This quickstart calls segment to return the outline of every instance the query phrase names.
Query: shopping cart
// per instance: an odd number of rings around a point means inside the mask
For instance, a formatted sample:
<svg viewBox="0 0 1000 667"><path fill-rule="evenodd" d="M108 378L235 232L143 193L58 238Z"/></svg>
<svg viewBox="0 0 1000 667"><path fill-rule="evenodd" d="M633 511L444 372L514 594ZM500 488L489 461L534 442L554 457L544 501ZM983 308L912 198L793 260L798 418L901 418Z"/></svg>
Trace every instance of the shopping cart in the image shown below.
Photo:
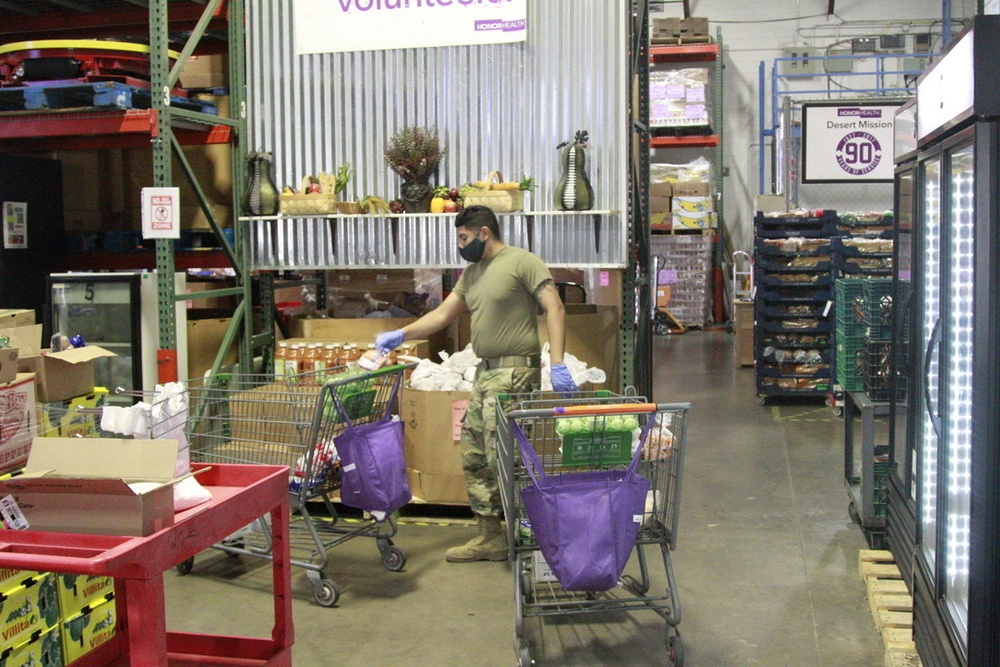
<svg viewBox="0 0 1000 667"><path fill-rule="evenodd" d="M323 573L329 561L328 550L356 537L374 538L384 566L391 571L401 571L406 563L405 553L392 543L398 527L392 515L372 512L370 518L340 520L333 496L340 488L340 465L332 440L348 428L347 416L355 427L394 415L398 390L407 365L397 365L370 372L354 371L342 366L319 373L279 378L269 375L223 373L187 383L188 411L185 429L193 462L286 465L291 468L289 486L292 511L290 542L293 565L305 568L316 602L325 608L336 604L340 595L339 587ZM270 526L263 518L212 547L235 557L241 555L271 559L272 550ZM192 558L176 567L182 575L192 571Z"/></svg>
<svg viewBox="0 0 1000 667"><path fill-rule="evenodd" d="M653 610L666 621L665 640L670 665L683 665L683 648L677 627L682 613L669 553L675 546L689 404L645 404L645 399L634 395L621 396L608 392L582 392L571 400L534 394L529 396L504 396L498 404L498 473L513 567L515 607L515 646L521 666L531 665L530 645L524 633L526 618L623 611ZM635 555L615 588L603 593L565 591L549 570L537 546L519 492L531 482L516 443L516 431L523 433L537 452L547 474L582 472L628 466L637 431L621 432L629 427L628 417L641 427L653 419L638 470L651 484L635 548ZM667 585L664 591L652 591L647 547L660 549ZM583 418L587 430L560 427L560 420Z"/></svg>

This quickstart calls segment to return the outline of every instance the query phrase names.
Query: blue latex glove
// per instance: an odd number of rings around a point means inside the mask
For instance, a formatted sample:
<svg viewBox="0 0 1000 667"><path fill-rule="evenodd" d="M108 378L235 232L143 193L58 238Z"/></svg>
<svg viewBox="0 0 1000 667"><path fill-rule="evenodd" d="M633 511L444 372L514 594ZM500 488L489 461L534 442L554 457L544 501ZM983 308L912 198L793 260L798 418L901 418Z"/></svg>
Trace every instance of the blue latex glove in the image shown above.
<svg viewBox="0 0 1000 667"><path fill-rule="evenodd" d="M384 352L388 352L396 348L402 344L404 340L404 333L401 328L393 331L381 333L377 335L375 342L376 348Z"/></svg>
<svg viewBox="0 0 1000 667"><path fill-rule="evenodd" d="M579 392L579 389L566 366L561 364L552 364L550 368L551 383L554 391L561 393L564 398L569 398Z"/></svg>

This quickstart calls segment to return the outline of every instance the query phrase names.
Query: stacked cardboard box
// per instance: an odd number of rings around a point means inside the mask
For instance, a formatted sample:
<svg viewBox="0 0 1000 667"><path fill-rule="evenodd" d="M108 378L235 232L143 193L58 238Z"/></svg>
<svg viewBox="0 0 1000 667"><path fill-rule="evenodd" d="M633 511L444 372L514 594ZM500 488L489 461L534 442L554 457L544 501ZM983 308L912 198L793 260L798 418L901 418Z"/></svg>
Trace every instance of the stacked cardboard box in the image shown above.
<svg viewBox="0 0 1000 667"><path fill-rule="evenodd" d="M655 128L673 127L698 128L706 132L710 132L710 101L706 95L709 72L705 66L679 69L665 69L651 72L649 77L650 125Z"/></svg>
<svg viewBox="0 0 1000 667"><path fill-rule="evenodd" d="M665 18L653 18L650 27L650 43L655 44L709 43L711 40L708 34L709 25L707 17L691 17L685 18L667 17Z"/></svg>
<svg viewBox="0 0 1000 667"><path fill-rule="evenodd" d="M711 321L713 301L713 286L712 237L703 235L654 235L651 240L651 251L664 257L664 266L657 277L658 293L657 308L668 310L673 317L688 326L702 326Z"/></svg>

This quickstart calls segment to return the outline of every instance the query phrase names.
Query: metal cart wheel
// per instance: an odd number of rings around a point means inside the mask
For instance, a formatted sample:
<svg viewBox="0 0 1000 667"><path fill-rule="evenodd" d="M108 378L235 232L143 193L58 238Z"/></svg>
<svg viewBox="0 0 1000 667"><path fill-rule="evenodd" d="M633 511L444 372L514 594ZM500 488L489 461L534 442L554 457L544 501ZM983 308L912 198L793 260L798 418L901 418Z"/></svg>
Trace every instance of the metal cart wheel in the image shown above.
<svg viewBox="0 0 1000 667"><path fill-rule="evenodd" d="M767 401L767 397L763 395L758 395L757 399L758 405L762 406L766 405Z"/></svg>
<svg viewBox="0 0 1000 667"><path fill-rule="evenodd" d="M730 334L734 334L736 330L736 326L734 321L731 320L726 323L726 332Z"/></svg>
<svg viewBox="0 0 1000 667"><path fill-rule="evenodd" d="M668 664L672 667L683 667L684 657L682 639L674 627L671 634L667 638L667 646Z"/></svg>
<svg viewBox="0 0 1000 667"><path fill-rule="evenodd" d="M844 410L842 406L836 406L832 408L832 412L835 417L842 417L844 413Z"/></svg>
<svg viewBox="0 0 1000 667"><path fill-rule="evenodd" d="M523 639L519 641L518 658L518 663L519 667L530 667L533 663L530 654L530 649L527 641Z"/></svg>
<svg viewBox="0 0 1000 667"><path fill-rule="evenodd" d="M324 578L320 580L319 585L314 587L313 596L317 603L324 607L333 607L339 601L340 593L339 588L329 579Z"/></svg>
<svg viewBox="0 0 1000 667"><path fill-rule="evenodd" d="M176 565L175 569L178 574L182 576L189 574L192 570L194 562L194 556L181 562Z"/></svg>
<svg viewBox="0 0 1000 667"><path fill-rule="evenodd" d="M666 323L655 322L653 329L655 335L666 335L670 333L669 327Z"/></svg>
<svg viewBox="0 0 1000 667"><path fill-rule="evenodd" d="M382 552L382 561L387 570L394 572L398 572L402 570L406 563L406 557L404 552L397 547L389 545Z"/></svg>

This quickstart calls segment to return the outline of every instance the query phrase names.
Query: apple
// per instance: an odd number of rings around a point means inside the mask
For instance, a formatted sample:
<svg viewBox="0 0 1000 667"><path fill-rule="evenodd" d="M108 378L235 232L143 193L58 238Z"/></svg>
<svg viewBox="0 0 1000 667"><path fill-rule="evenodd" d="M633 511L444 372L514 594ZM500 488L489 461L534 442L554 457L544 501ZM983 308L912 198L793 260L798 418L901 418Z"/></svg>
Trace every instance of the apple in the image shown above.
<svg viewBox="0 0 1000 667"><path fill-rule="evenodd" d="M457 201L460 195L458 188L451 188L448 192L448 197L453 201Z"/></svg>
<svg viewBox="0 0 1000 667"><path fill-rule="evenodd" d="M454 213L458 211L458 205L456 201L449 199L445 199L443 206L443 212L448 213Z"/></svg>

